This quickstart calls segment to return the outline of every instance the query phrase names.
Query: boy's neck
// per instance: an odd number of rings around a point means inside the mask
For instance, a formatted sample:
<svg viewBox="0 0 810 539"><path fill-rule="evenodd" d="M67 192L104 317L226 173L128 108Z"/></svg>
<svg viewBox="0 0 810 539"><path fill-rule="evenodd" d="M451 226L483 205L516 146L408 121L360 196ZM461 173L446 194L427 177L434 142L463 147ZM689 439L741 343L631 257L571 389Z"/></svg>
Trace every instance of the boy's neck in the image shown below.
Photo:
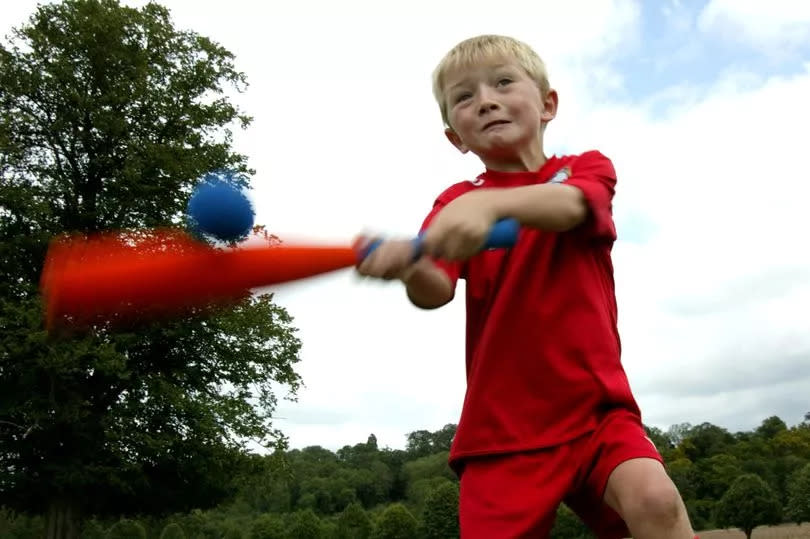
<svg viewBox="0 0 810 539"><path fill-rule="evenodd" d="M547 160L543 150L542 141L505 158L496 157L492 158L482 157L481 159L487 170L499 172L536 172L544 165Z"/></svg>

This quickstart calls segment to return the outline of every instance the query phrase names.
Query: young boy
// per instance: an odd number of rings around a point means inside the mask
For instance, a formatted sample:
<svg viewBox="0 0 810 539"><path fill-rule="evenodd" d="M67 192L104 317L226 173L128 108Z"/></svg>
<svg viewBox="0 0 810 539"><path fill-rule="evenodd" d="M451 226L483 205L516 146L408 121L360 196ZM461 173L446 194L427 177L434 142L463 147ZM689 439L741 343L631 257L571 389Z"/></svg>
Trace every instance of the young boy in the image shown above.
<svg viewBox="0 0 810 539"><path fill-rule="evenodd" d="M600 538L692 539L694 535L683 502L664 469L660 455L645 434L637 406L621 364L611 253L616 234L611 212L616 176L610 160L594 150L579 155L545 157L544 130L557 113L558 95L549 85L543 61L525 44L502 36L481 36L461 42L446 55L434 72L434 90L450 142L462 153L473 152L486 168L477 179L454 184L439 196L423 224L425 256L414 262L410 240L386 240L357 266L361 275L401 280L413 305L435 309L453 300L458 279L466 280L467 327L466 348L467 391L449 462L460 478L460 525L462 538L510 539L548 536L559 504L565 501ZM522 224L517 244L509 249L479 251L493 222L509 216Z"/></svg>

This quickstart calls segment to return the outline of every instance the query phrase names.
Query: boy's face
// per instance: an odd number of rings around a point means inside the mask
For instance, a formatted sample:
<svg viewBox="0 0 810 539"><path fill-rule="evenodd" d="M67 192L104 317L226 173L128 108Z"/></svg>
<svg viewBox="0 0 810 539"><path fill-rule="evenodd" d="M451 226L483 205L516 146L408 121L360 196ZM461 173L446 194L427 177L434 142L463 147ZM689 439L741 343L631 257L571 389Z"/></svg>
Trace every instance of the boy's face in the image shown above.
<svg viewBox="0 0 810 539"><path fill-rule="evenodd" d="M517 63L509 60L494 59L485 63L449 72L446 77L444 96L451 128L447 130L448 139L462 152L472 151L486 163L495 162L522 161L530 153L542 152L542 125L552 119L556 112L557 95L552 89L544 99L537 85Z"/></svg>

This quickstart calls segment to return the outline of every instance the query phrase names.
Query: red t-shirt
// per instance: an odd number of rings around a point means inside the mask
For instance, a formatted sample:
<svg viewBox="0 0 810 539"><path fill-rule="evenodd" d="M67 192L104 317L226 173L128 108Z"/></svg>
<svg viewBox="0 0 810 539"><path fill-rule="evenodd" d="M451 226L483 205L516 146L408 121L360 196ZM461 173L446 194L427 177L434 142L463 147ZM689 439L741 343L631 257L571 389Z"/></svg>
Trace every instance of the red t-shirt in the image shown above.
<svg viewBox="0 0 810 539"><path fill-rule="evenodd" d="M466 365L467 389L455 439L451 451L451 464L466 456L537 449L566 442L593 430L606 411L620 407L640 415L621 362L611 251L617 235L612 218L612 206L616 177L612 162L596 150L576 156L551 157L537 172L505 173L487 170L475 182L465 181L451 186L436 199L433 209L423 223L423 231L441 208L458 196L477 188L514 187L559 181L582 189L590 209L587 221L569 232L557 233L522 227L514 248L485 251L462 263L436 261L456 285L458 278L466 280Z"/></svg>

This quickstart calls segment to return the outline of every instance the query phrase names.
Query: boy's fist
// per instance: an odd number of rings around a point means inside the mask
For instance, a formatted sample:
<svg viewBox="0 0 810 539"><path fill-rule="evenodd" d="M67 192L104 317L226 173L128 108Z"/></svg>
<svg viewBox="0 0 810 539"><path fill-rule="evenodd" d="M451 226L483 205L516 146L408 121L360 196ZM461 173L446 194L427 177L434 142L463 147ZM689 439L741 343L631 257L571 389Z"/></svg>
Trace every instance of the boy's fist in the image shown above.
<svg viewBox="0 0 810 539"><path fill-rule="evenodd" d="M448 260L462 260L467 259L478 253L484 245L497 216L492 203L492 197L484 190L476 190L463 195L453 200L438 213L431 223L423 237L423 252L431 256Z"/></svg>
<svg viewBox="0 0 810 539"><path fill-rule="evenodd" d="M389 240L383 242L370 254L363 259L357 266L357 270L361 275L389 280L403 278L414 261L414 246L411 240ZM360 237L354 241L355 248L361 252L365 251L375 238Z"/></svg>

